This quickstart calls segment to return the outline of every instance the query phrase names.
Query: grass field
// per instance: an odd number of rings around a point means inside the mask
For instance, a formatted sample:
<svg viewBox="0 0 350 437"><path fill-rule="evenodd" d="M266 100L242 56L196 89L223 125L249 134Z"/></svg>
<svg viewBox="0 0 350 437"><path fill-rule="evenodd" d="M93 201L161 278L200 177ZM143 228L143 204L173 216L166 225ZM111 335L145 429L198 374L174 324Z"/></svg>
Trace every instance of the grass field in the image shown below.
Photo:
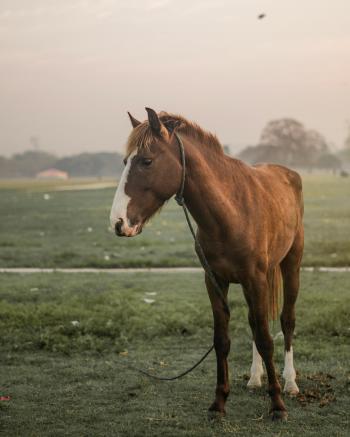
<svg viewBox="0 0 350 437"><path fill-rule="evenodd" d="M167 383L150 380L131 369L132 364L162 374L172 374L189 366L207 349L212 339L212 317L201 274L151 274L90 275L44 274L22 275L2 274L0 286L0 381L0 395L12 396L10 401L0 403L0 434L6 436L208 436L229 435L296 436L347 436L349 429L350 393L350 325L348 312L350 305L350 273L315 273L303 272L302 289L297 308L297 324L294 348L300 395L297 399L286 398L289 415L288 423L276 424L269 421L267 412L269 401L264 388L253 393L247 391L246 386L251 357L250 333L247 321L247 310L239 286L231 286L230 303L232 310L230 330L232 341L230 360L232 391L227 404L227 417L220 421L208 422L206 411L213 397L215 385L215 358L213 354L193 373L178 382ZM271 328L275 336L275 352L277 367L281 369L283 358L283 345L277 324ZM155 302L146 303L145 298Z"/></svg>
<svg viewBox="0 0 350 437"><path fill-rule="evenodd" d="M214 394L216 365L214 353L193 373L181 380L171 383L154 382L131 369L134 365L165 374L173 374L188 367L202 355L212 342L212 315L201 274L62 274L0 274L0 396L10 396L10 401L0 401L0 434L8 436L206 436L231 435L294 436L298 435L345 436L349 435L350 375L349 273L303 272L295 342L295 358L301 395L295 399L286 399L290 420L283 424L272 424L268 418L269 400L264 388L253 393L247 391L246 386L251 357L251 346L246 307L239 287L232 285L230 293L232 347L230 357L232 390L227 407L227 418L209 423L205 414ZM117 239L108 229L108 215L115 189L100 187L106 182L78 180L54 183L21 181L0 183L0 267L85 267L198 266L191 238L180 209L172 200L136 239ZM304 266L350 266L350 180L332 176L309 175L304 177L306 242ZM277 323L272 329L275 338L277 366L281 369L284 347Z"/></svg>
<svg viewBox="0 0 350 437"><path fill-rule="evenodd" d="M114 188L95 190L82 190L56 191L68 185L87 183L78 180L57 183L31 182L1 182L0 187L0 205L1 209L0 230L0 267L101 267L152 266L191 266L199 265L193 249L193 244L181 210L172 199L145 229L141 235L134 239L117 239L108 229L109 211L114 193ZM337 266L350 265L350 179L329 175L304 175L306 245L303 263L306 266Z"/></svg>

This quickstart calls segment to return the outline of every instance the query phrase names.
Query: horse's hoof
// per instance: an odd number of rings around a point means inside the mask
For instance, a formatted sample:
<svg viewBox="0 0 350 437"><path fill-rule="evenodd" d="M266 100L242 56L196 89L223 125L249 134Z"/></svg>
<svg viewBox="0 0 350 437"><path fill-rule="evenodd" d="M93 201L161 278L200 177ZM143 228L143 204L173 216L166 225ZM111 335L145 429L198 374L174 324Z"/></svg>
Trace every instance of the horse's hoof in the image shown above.
<svg viewBox="0 0 350 437"><path fill-rule="evenodd" d="M254 379L250 379L247 384L247 388L250 390L254 390L258 389L262 387L262 383L261 380Z"/></svg>
<svg viewBox="0 0 350 437"><path fill-rule="evenodd" d="M220 408L219 407L215 401L209 408L208 411L208 419L211 420L219 419L225 416L226 414L225 410Z"/></svg>
<svg viewBox="0 0 350 437"><path fill-rule="evenodd" d="M213 421L222 419L226 414L225 410L218 411L216 410L210 410L209 408L208 413L208 420Z"/></svg>
<svg viewBox="0 0 350 437"><path fill-rule="evenodd" d="M287 411L283 410L274 410L273 412L272 410L271 417L272 421L287 421L288 414Z"/></svg>
<svg viewBox="0 0 350 437"><path fill-rule="evenodd" d="M299 392L299 389L296 383L294 382L290 382L286 383L283 391L290 396L293 397L297 396Z"/></svg>

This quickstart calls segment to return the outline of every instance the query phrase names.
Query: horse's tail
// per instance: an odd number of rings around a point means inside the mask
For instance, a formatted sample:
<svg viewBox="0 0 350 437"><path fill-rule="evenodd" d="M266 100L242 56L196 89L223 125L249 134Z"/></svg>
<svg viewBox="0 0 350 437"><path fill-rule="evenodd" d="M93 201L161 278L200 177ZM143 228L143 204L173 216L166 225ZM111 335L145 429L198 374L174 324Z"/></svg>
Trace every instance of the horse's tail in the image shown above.
<svg viewBox="0 0 350 437"><path fill-rule="evenodd" d="M282 297L282 289L283 285L282 280L281 270L279 264L270 271L268 275L269 295L269 304L268 311L270 320L276 320L280 314L280 310Z"/></svg>

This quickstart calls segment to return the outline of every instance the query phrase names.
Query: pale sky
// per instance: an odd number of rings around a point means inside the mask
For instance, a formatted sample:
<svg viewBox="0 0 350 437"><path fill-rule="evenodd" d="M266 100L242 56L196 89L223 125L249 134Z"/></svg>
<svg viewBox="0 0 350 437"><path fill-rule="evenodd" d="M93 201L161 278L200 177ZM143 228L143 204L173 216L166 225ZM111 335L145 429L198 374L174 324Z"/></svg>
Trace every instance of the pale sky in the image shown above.
<svg viewBox="0 0 350 437"><path fill-rule="evenodd" d="M350 119L350 0L57 0L0 0L0 154L8 155L28 149L31 135L39 136L41 148L59 155L88 151L122 151L131 126L125 112L130 110L136 118L145 119L144 106L180 113L217 134L222 142L238 147L256 143L263 127L271 118L294 117L310 128L317 129L339 148L346 135L346 121ZM266 12L266 19L258 20L257 14Z"/></svg>

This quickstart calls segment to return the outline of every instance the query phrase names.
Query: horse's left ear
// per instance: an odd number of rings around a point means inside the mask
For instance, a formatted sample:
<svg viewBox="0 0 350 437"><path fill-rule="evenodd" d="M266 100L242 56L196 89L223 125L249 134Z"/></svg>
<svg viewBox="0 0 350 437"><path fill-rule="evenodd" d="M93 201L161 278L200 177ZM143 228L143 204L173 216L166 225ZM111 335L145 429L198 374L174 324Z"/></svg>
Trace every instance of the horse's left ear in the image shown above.
<svg viewBox="0 0 350 437"><path fill-rule="evenodd" d="M148 114L148 120L151 128L155 133L159 135L161 134L162 126L161 122L157 114L153 109L147 107L145 108Z"/></svg>
<svg viewBox="0 0 350 437"><path fill-rule="evenodd" d="M141 124L141 122L134 118L130 113L131 112L127 112L131 122L133 128L134 128Z"/></svg>

